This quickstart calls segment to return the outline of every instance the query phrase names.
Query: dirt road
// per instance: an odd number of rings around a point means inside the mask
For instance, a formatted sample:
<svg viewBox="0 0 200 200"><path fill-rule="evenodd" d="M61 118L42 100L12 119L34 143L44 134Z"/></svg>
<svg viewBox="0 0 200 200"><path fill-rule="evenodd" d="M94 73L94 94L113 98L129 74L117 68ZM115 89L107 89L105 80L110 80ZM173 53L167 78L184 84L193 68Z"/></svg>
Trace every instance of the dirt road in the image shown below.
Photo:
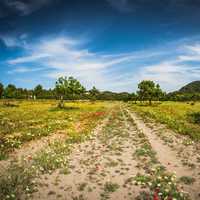
<svg viewBox="0 0 200 200"><path fill-rule="evenodd" d="M68 156L69 166L69 172L61 173L59 169L51 174L46 174L37 179L38 185L37 190L30 199L46 199L50 200L59 199L75 199L79 200L84 199L92 200L97 199L143 199L142 194L148 193L151 187L147 187L144 182L138 180L147 175L151 175L151 171L157 167L162 166L166 172L176 172L177 178L179 180L177 188L189 194L190 198L196 200L200 199L200 173L200 163L192 157L192 165L188 166L183 161L190 159L191 153L195 149L188 148L188 151L184 150L184 154L182 157L179 149L186 148L174 135L174 144L177 144L176 148L164 142L162 137L158 136L157 131L145 124L143 120L139 118L134 112L129 110L124 106L120 105L108 117L104 122L95 129L90 139L83 143L77 144L73 147L73 152ZM163 194L159 194L161 199ZM180 143L175 143L177 141Z"/></svg>

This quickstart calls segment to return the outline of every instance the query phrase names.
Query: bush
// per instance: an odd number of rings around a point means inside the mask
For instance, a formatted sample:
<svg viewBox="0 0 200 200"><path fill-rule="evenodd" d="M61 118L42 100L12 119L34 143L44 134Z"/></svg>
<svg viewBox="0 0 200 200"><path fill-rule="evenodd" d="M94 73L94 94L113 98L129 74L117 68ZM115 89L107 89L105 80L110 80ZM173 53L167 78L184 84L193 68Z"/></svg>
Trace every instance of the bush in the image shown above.
<svg viewBox="0 0 200 200"><path fill-rule="evenodd" d="M200 112L194 112L189 114L188 115L189 119L192 123L199 124L200 126Z"/></svg>

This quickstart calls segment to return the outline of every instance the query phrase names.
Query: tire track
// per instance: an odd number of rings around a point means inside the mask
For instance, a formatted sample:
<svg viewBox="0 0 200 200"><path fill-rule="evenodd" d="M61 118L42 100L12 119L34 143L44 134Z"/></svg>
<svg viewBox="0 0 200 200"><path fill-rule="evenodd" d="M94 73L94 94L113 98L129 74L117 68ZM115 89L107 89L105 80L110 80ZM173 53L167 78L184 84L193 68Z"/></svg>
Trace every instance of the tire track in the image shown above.
<svg viewBox="0 0 200 200"><path fill-rule="evenodd" d="M184 190L188 192L191 198L195 200L200 199L200 195L199 191L200 187L199 172L198 168L196 169L192 169L188 167L183 165L180 158L177 153L177 152L173 151L169 146L163 144L163 141L154 133L153 129L149 128L142 120L138 118L136 114L126 109L127 112L131 117L138 128L140 130L145 134L149 141L153 149L156 153L156 156L161 164L168 170L166 171L172 172L176 174L178 178L185 176L189 177L193 177L196 181L191 185L184 185Z"/></svg>

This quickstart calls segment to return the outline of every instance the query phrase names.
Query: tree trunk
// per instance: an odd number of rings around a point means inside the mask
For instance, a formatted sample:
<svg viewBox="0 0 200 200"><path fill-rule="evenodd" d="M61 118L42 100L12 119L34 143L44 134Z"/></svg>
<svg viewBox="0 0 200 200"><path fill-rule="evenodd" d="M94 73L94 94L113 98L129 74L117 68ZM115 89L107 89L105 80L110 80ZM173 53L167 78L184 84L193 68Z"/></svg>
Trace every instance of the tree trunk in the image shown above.
<svg viewBox="0 0 200 200"><path fill-rule="evenodd" d="M64 103L63 96L60 96L60 101L58 107L60 108L64 108Z"/></svg>

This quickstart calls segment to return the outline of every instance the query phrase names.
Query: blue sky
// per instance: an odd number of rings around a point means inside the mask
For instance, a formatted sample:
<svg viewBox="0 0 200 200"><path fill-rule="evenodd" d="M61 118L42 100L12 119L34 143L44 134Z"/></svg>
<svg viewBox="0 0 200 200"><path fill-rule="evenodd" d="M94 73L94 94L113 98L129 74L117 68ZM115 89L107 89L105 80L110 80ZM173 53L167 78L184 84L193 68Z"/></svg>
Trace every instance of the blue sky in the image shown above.
<svg viewBox="0 0 200 200"><path fill-rule="evenodd" d="M152 80L160 84L163 89L167 91L177 90L185 84L200 78L200 1L196 0L25 0L2 0L0 3L0 81L4 84L12 83L19 87L34 88L37 84L41 84L46 88L54 87L54 83L59 76L73 76L78 79L89 89L94 85L101 90L124 91L131 92L137 90L137 83L142 80Z"/></svg>

